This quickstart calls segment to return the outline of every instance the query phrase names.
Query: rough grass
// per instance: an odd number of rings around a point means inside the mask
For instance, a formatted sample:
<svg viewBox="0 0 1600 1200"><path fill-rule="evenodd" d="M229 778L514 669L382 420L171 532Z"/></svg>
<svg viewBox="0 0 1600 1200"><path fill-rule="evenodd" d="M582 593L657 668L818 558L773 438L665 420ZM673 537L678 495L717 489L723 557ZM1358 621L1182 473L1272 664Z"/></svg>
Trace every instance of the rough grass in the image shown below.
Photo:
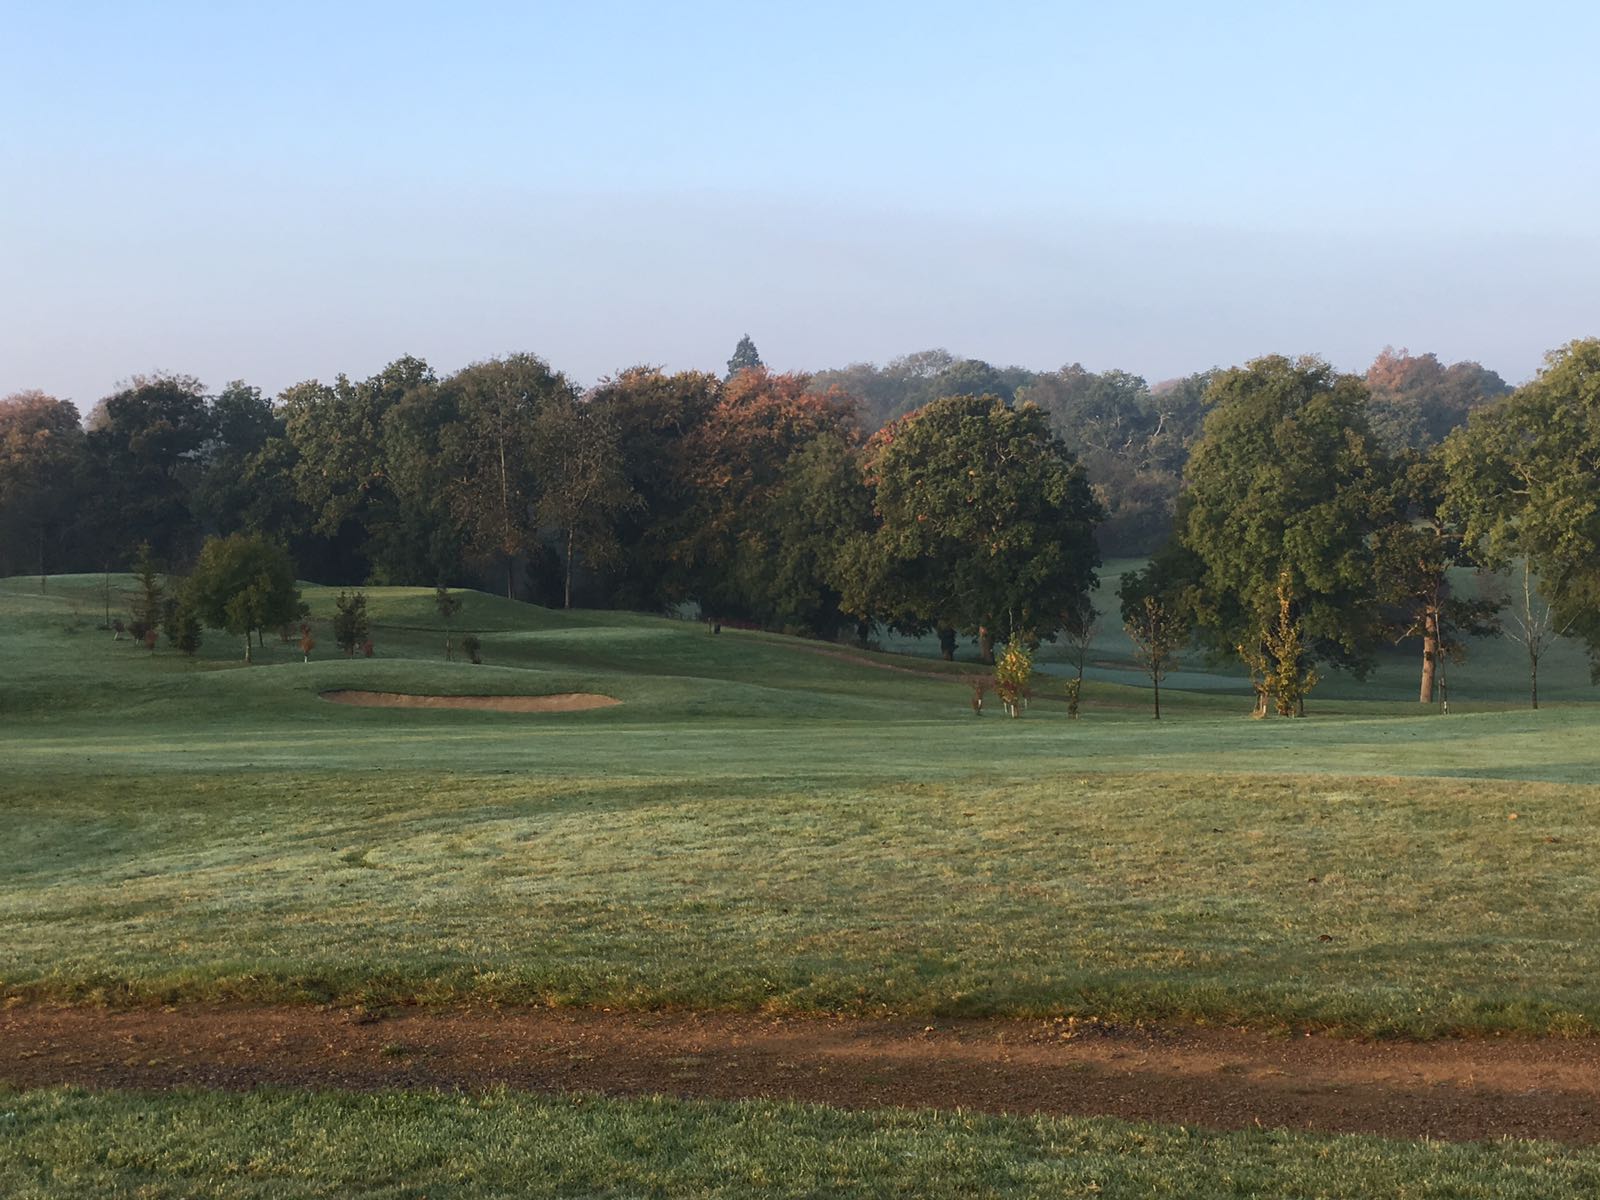
<svg viewBox="0 0 1600 1200"><path fill-rule="evenodd" d="M1329 1197L1427 1197L1431 1200L1524 1200L1600 1193L1600 1154L1540 1143L1454 1144L1263 1132L1213 1134L1100 1120L995 1117L914 1111L848 1112L787 1104L543 1098L499 1092L478 1095L301 1093L112 1095L59 1090L0 1095L0 1193L17 1200L135 1195L143 1199L337 1197L352 1200L486 1200L491 1197L773 1197L1181 1197L1192 1200L1247 1196L1300 1200Z"/></svg>
<svg viewBox="0 0 1600 1200"><path fill-rule="evenodd" d="M1600 948L1589 935L1600 894L1600 792L1587 788L1425 781L1100 774L979 784L865 784L795 793L773 780L649 781L436 775L300 776L260 774L123 779L110 788L64 779L0 790L13 835L0 845L0 991L17 997L124 1002L245 999L407 1003L494 1002L964 1014L1094 1013L1126 1020L1179 1018L1423 1035L1457 1031L1583 1032L1600 1021Z"/></svg>
<svg viewBox="0 0 1600 1200"><path fill-rule="evenodd" d="M1309 722L1245 720L1236 697L1180 693L1155 725L1135 687L1097 683L1079 723L1042 702L1023 721L971 717L961 684L863 665L788 639L733 634L646 616L552 612L473 595L456 629L480 629L492 666L444 662L426 591L374 590L378 659L312 661L276 644L249 670L217 634L197 662L112 642L82 611L99 580L0 583L0 746L8 769L0 782L0 991L19 997L126 1001L216 998L455 1002L463 1000L952 1013L1078 1012L1422 1034L1461 1030L1588 1031L1600 1017L1600 950L1589 935L1597 902L1597 710L1576 704L1536 713L1492 708L1445 718L1396 703L1327 702ZM612 710L545 715L349 709L317 698L328 687L468 693L604 692L624 700ZM320 615L332 606L326 589L309 590Z"/></svg>

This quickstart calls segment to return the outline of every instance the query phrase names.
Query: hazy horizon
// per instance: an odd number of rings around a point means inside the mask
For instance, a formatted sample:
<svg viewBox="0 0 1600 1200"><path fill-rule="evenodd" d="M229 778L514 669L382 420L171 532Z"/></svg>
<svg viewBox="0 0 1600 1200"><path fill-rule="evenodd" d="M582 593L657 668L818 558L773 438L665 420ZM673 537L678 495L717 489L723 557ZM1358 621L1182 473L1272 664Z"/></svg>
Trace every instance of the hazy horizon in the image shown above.
<svg viewBox="0 0 1600 1200"><path fill-rule="evenodd" d="M0 302L0 394L34 386L89 406L129 375L163 369L196 375L213 388L240 377L272 394L303 378L366 375L407 352L445 372L494 355L531 350L584 384L637 363L718 370L746 331L773 368L817 370L938 347L1005 366L1123 368L1155 381L1271 353L1320 353L1342 369L1362 371L1385 345L1481 362L1515 384L1531 377L1547 350L1600 331L1600 141L1591 125L1600 92L1586 59L1600 13L1561 4L1509 12L1493 5L1230 6L1227 20L1175 4L1114 13L1074 6L837 5L774 13L715 3L676 13L637 3L565 9L479 3L440 13L415 5L279 6L261 15L170 3L153 14L106 4L14 11L0 58L0 96L29 118L0 134L15 185L0 192L6 287Z"/></svg>

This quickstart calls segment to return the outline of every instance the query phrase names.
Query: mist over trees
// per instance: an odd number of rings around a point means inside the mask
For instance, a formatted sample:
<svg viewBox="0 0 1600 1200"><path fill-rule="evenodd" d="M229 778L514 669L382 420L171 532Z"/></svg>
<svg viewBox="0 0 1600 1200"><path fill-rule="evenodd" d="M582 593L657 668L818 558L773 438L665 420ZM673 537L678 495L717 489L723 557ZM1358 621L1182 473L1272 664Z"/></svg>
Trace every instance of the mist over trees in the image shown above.
<svg viewBox="0 0 1600 1200"><path fill-rule="evenodd" d="M1493 631L1497 604L1451 591L1452 570L1522 566L1541 580L1560 626L1600 647L1599 341L1576 342L1554 353L1537 380L1514 392L1481 365L1386 348L1364 375L1341 374L1320 359L1269 357L1154 384L1128 371L1002 367L936 350L813 373L770 371L747 334L733 351L727 375L632 366L586 390L532 353L482 361L442 377L424 360L403 356L367 379L305 380L271 399L241 380L212 393L187 375L138 376L97 403L84 422L70 402L28 391L0 400L0 573L122 570L140 551L180 574L195 566L203 541L241 536L283 549L301 577L336 585L480 586L532 602L655 610L691 603L711 619L865 642L874 626L980 639L981 647L1081 628L1102 558L1150 556L1123 615L1161 611L1212 651L1241 658L1261 682L1263 711L1328 667L1364 672L1379 647L1412 638L1422 646L1420 699L1471 634ZM265 613L217 611L207 623L260 629Z"/></svg>

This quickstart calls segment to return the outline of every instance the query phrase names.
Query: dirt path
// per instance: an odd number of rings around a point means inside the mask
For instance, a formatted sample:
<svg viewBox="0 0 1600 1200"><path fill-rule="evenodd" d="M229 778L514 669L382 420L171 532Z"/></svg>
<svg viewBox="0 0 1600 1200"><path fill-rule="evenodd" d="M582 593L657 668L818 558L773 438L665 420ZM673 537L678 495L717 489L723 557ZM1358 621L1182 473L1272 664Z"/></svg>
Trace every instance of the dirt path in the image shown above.
<svg viewBox="0 0 1600 1200"><path fill-rule="evenodd" d="M1600 1040L1502 1040L1378 1043L1194 1029L1123 1030L1059 1021L882 1021L719 1014L620 1014L584 1011L405 1013L381 1018L342 1009L185 1007L173 1010L108 1011L20 1006L0 1012L0 1080L22 1087L61 1083L123 1088L300 1086L318 1088L477 1088L499 1083L521 1089L716 1098L779 1097L847 1107L912 1106L960 1107L991 1112L1099 1115L1221 1129L1257 1126L1463 1140L1516 1136L1600 1144Z"/></svg>

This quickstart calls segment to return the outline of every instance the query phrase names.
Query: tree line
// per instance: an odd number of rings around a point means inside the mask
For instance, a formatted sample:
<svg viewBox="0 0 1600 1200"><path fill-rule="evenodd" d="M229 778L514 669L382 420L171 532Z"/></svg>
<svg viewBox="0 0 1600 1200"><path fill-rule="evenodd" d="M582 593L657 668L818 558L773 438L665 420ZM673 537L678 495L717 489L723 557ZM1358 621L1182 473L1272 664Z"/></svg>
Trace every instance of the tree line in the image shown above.
<svg viewBox="0 0 1600 1200"><path fill-rule="evenodd" d="M489 360L441 377L420 359L401 358L366 380L306 381L272 399L240 382L212 394L184 375L133 379L80 420L75 406L34 391L0 401L0 574L122 569L141 544L172 572L194 563L206 539L246 534L282 546L304 577L335 584L483 585L538 602L657 610L692 601L708 616L823 637L880 626L938 634L947 657L961 635L976 637L987 661L996 639L1083 638L1102 554L1153 552L1149 567L1124 581L1124 618L1151 620L1245 663L1257 681L1260 710L1298 711L1320 665L1364 673L1385 641L1421 639L1426 698L1468 633L1494 629L1500 598L1454 594L1451 568L1520 565L1541 583L1559 628L1600 640L1593 498L1593 341L1556 351L1536 381L1513 393L1484 367L1387 349L1364 376L1338 374L1323 360L1270 357L1153 386L1125 372L1029 372L931 352L814 374L770 372L746 337L723 375L633 367L585 391L533 354Z"/></svg>

